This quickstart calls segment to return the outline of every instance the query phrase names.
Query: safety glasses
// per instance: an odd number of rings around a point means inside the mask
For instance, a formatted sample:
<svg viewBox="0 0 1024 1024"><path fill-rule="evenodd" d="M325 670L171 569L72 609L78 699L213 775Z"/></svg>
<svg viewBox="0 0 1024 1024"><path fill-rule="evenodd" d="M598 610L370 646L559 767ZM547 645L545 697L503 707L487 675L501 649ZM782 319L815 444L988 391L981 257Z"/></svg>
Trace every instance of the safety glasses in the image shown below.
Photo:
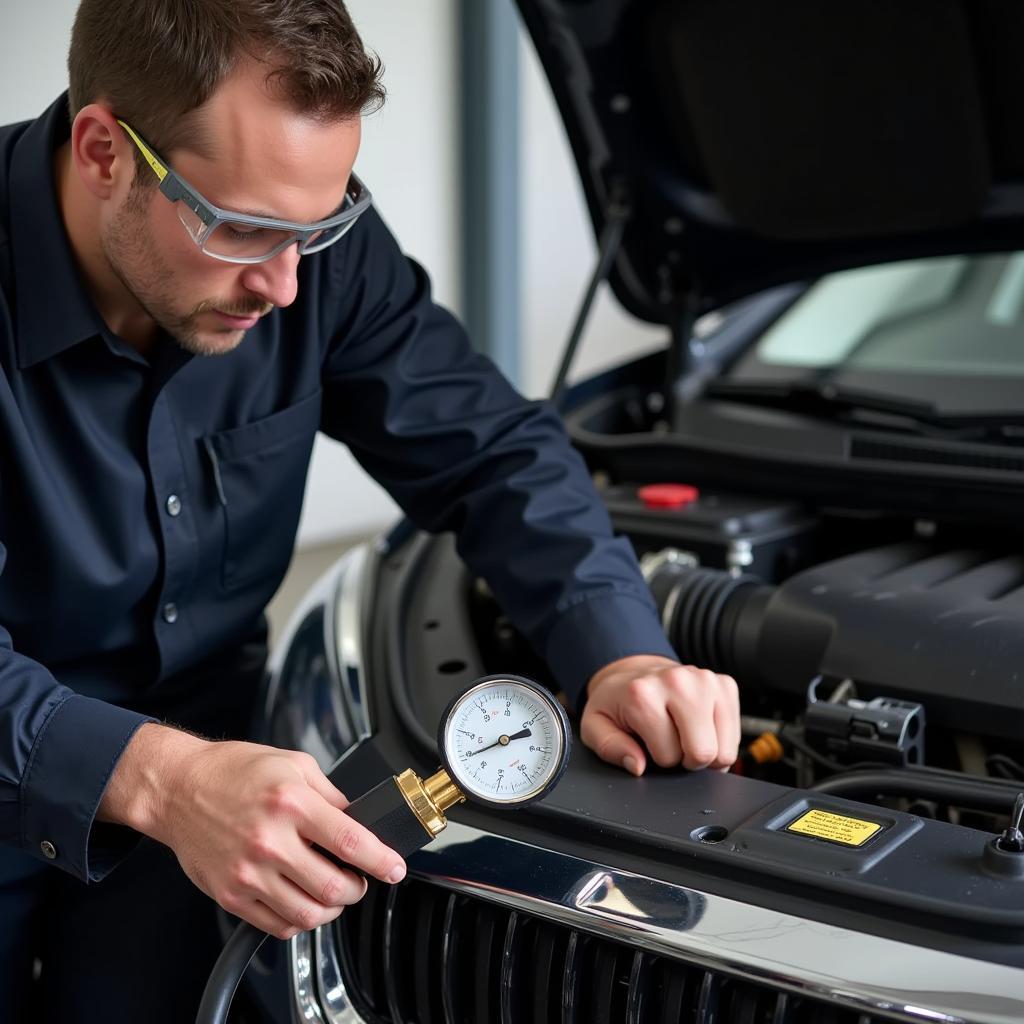
<svg viewBox="0 0 1024 1024"><path fill-rule="evenodd" d="M371 193L355 174L351 174L346 194L339 212L324 220L312 223L300 223L245 214L222 209L209 202L180 176L125 122L118 118L118 122L138 148L160 182L160 191L176 208L180 220L194 243L207 255L226 262L246 264L268 261L297 241L300 255L317 252L337 242L372 203Z"/></svg>

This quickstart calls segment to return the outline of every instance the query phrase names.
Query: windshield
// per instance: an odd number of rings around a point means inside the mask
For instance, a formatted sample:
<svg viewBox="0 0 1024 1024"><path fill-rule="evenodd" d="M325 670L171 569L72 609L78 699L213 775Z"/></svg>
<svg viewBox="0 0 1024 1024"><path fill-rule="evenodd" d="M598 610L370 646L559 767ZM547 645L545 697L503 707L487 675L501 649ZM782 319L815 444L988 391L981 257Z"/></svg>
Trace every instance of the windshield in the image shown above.
<svg viewBox="0 0 1024 1024"><path fill-rule="evenodd" d="M922 259L829 274L812 285L761 337L729 373L728 379L739 382L803 383L827 381L923 401L952 412L1023 409L1024 397L1024 253Z"/></svg>

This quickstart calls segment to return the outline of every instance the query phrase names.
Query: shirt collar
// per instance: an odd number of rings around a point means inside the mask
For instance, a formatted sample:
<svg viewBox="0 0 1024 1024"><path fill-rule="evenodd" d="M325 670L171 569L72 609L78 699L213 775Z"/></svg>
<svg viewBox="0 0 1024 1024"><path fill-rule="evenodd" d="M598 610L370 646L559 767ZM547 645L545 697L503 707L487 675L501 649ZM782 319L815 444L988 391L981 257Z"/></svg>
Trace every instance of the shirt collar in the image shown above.
<svg viewBox="0 0 1024 1024"><path fill-rule="evenodd" d="M17 336L19 367L26 368L53 356L79 342L103 332L104 325L86 289L74 259L58 205L53 166L54 151L71 136L66 92L26 129L14 147L10 176L10 198L13 272L15 280Z"/></svg>

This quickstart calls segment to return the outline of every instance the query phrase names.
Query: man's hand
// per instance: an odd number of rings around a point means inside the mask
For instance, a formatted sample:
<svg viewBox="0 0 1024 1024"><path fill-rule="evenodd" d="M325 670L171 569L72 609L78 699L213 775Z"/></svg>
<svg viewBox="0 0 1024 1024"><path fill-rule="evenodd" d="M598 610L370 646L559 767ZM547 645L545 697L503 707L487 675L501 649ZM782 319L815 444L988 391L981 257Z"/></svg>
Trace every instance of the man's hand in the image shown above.
<svg viewBox="0 0 1024 1024"><path fill-rule="evenodd" d="M100 819L128 825L171 847L191 881L228 911L282 940L331 921L365 894L366 880L333 864L310 847L315 844L382 881L397 882L405 875L404 861L363 826L343 814L348 801L322 773L312 756L244 742L210 742L158 725L146 724L138 730L119 762L100 807Z"/></svg>
<svg viewBox="0 0 1024 1024"><path fill-rule="evenodd" d="M587 687L588 697L581 720L581 740L604 760L619 765L634 775L642 775L646 767L646 754L638 739L643 741L655 762L663 768L681 764L687 769L726 768L737 759L740 737L738 686L731 677L681 664L660 656L631 656L609 664L593 676Z"/></svg>

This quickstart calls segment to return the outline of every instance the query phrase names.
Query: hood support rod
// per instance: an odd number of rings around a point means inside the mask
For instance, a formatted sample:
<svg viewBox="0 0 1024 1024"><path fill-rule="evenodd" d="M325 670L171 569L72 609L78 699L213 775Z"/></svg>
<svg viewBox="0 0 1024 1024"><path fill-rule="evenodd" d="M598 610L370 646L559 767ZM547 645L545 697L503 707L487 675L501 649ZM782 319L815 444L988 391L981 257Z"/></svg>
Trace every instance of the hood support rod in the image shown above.
<svg viewBox="0 0 1024 1024"><path fill-rule="evenodd" d="M565 393L568 373L580 343L584 329L590 314L599 284L607 278L620 249L625 227L632 212L622 194L616 191L612 196L605 212L605 225L598 242L598 259L579 310L567 345L551 389L550 400L555 407L560 409Z"/></svg>

